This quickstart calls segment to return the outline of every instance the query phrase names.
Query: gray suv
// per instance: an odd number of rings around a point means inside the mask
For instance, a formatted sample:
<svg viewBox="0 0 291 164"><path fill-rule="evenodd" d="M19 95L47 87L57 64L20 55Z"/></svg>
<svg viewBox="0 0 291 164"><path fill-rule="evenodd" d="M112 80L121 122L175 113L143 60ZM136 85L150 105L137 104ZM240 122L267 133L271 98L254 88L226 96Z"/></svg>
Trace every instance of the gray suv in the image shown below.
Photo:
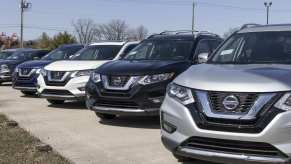
<svg viewBox="0 0 291 164"><path fill-rule="evenodd" d="M236 163L290 163L291 155L291 25L246 25L225 40L212 55L204 54L199 55L200 62L207 62L204 64L194 65L182 74L177 77L168 87L166 97L161 108L162 141L167 148L181 161L191 158L231 164Z"/></svg>

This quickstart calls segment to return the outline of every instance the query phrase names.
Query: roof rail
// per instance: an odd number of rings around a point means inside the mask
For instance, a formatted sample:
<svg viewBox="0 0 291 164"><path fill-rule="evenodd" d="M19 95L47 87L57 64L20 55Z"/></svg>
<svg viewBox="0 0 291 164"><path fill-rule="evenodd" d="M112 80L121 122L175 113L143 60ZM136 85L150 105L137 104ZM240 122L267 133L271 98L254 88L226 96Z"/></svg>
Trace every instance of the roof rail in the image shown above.
<svg viewBox="0 0 291 164"><path fill-rule="evenodd" d="M149 38L147 39L151 38L155 36L162 35L172 35L187 34L187 33L194 34L196 36L203 35L207 35L217 37L219 37L219 35L212 33L208 31L204 31L190 30L176 30L174 31L164 31L160 33L156 34L153 34L146 38Z"/></svg>
<svg viewBox="0 0 291 164"><path fill-rule="evenodd" d="M159 34L161 35L168 34L172 34L171 33L178 35L176 34L187 33L196 33L200 31L192 30L175 30L173 31L164 31Z"/></svg>
<svg viewBox="0 0 291 164"><path fill-rule="evenodd" d="M252 23L247 23L249 24L245 24L241 26L240 30L247 28L259 26L262 26L260 24Z"/></svg>

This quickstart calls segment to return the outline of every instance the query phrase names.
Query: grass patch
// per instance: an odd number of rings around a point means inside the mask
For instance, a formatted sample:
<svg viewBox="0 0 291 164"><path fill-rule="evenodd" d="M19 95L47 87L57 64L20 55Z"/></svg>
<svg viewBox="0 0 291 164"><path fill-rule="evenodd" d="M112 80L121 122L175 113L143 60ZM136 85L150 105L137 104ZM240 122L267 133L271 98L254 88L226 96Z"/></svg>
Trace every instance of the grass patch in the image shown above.
<svg viewBox="0 0 291 164"><path fill-rule="evenodd" d="M32 136L24 130L18 127L9 127L6 125L7 119L5 116L0 114L0 164L70 164L70 162L64 158L53 151L45 152L39 152L35 147L41 143L38 139Z"/></svg>

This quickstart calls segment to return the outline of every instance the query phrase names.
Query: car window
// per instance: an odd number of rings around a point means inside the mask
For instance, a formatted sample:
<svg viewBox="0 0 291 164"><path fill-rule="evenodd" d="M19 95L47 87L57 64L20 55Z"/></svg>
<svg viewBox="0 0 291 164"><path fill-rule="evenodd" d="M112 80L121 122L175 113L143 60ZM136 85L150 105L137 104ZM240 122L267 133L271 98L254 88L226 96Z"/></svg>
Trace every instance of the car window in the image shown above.
<svg viewBox="0 0 291 164"><path fill-rule="evenodd" d="M200 40L197 45L195 52L195 56L196 56L202 53L210 53L211 51L211 46L210 48L209 40L203 39L204 40Z"/></svg>
<svg viewBox="0 0 291 164"><path fill-rule="evenodd" d="M181 40L148 40L143 42L136 47L127 54L123 59L126 60L184 60L188 59L191 53L193 45L193 41Z"/></svg>
<svg viewBox="0 0 291 164"><path fill-rule="evenodd" d="M14 53L12 52L7 52L9 51L5 52L0 52L0 59L5 59Z"/></svg>
<svg viewBox="0 0 291 164"><path fill-rule="evenodd" d="M80 51L70 59L74 60L112 60L117 55L120 50L122 46L116 45L118 46L112 45L100 45L98 46L90 46L86 48L85 48Z"/></svg>
<svg viewBox="0 0 291 164"><path fill-rule="evenodd" d="M81 45L80 47L70 47L62 48L58 48L49 53L42 58L42 60L58 60L67 59L81 49L82 49Z"/></svg>
<svg viewBox="0 0 291 164"><path fill-rule="evenodd" d="M217 52L210 61L216 63L236 63L247 64L270 63L291 63L291 32L286 32L258 32L237 34L229 39Z"/></svg>

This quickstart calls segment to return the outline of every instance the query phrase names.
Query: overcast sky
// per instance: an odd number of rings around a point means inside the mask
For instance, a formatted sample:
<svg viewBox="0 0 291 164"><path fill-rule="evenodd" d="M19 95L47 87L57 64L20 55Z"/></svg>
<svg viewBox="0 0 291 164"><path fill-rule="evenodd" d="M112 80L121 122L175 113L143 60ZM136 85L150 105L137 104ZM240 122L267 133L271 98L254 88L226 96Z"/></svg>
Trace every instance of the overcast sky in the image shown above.
<svg viewBox="0 0 291 164"><path fill-rule="evenodd" d="M32 4L32 8L25 13L25 25L29 27L25 29L24 39L35 39L44 31L52 35L61 30L73 31L71 22L79 18L91 18L97 23L105 23L112 19L123 19L131 26L137 26L142 24L148 28L151 33L160 32L164 30L191 29L192 5L193 0L29 0ZM265 0L195 0L196 4L196 29L201 30L208 30L222 35L226 31L232 27L236 27L248 22L264 24L266 21L266 13L264 5ZM14 32L18 33L20 20L19 5L20 0L1 0L0 13L0 30L9 34ZM271 8L270 19L270 23L291 23L291 0L273 0L273 4Z"/></svg>

